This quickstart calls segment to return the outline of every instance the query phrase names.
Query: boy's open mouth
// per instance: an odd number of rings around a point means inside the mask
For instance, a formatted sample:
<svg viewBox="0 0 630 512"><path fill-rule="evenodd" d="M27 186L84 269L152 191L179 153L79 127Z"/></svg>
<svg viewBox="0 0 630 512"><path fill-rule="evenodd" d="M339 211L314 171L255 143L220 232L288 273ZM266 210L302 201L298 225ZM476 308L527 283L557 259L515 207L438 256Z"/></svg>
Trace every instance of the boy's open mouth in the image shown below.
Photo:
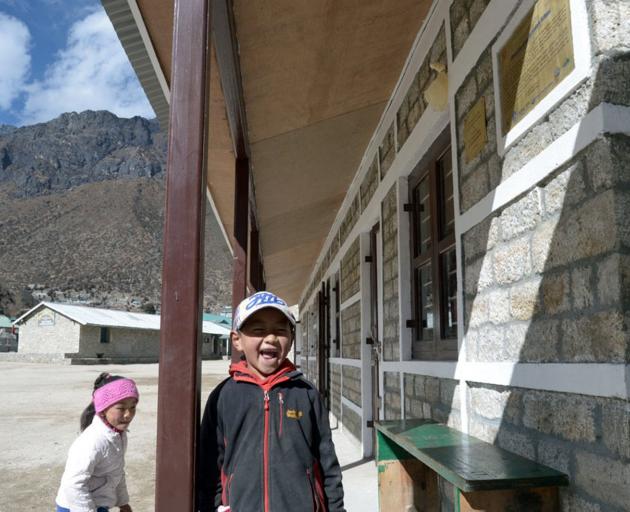
<svg viewBox="0 0 630 512"><path fill-rule="evenodd" d="M280 352L276 349L263 349L260 351L260 355L265 359L273 359L278 357L279 353Z"/></svg>

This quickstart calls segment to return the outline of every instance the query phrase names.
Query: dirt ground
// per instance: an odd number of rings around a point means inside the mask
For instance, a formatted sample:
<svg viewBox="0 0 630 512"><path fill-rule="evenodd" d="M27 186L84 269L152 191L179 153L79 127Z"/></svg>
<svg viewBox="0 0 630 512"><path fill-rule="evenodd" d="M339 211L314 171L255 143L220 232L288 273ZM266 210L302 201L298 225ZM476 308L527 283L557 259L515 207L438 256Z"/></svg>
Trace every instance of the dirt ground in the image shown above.
<svg viewBox="0 0 630 512"><path fill-rule="evenodd" d="M90 400L93 382L100 372L105 371L130 377L136 380L141 396L136 417L130 428L126 465L128 488L134 512L149 512L154 510L155 449L156 439L158 365L128 365L72 366L45 364L0 362L0 403L3 411L0 425L0 512L23 512L28 511L45 512L54 510L54 500L63 470L67 451L79 430L79 416ZM227 376L228 361L205 361L202 370L202 407L211 389Z"/></svg>

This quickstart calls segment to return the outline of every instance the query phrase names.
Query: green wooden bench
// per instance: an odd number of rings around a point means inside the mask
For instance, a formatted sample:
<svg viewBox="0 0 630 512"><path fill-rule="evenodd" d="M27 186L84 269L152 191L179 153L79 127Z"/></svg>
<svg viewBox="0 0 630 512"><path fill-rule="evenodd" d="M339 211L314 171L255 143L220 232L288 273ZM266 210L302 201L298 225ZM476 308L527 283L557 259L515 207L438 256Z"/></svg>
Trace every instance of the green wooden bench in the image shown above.
<svg viewBox="0 0 630 512"><path fill-rule="evenodd" d="M375 421L377 432L377 458L380 512L390 512L441 511L438 484L438 475L454 485L455 490L453 500L455 512L471 512L475 511L494 512L554 512L558 510L558 486L568 486L568 475L438 423L426 420Z"/></svg>

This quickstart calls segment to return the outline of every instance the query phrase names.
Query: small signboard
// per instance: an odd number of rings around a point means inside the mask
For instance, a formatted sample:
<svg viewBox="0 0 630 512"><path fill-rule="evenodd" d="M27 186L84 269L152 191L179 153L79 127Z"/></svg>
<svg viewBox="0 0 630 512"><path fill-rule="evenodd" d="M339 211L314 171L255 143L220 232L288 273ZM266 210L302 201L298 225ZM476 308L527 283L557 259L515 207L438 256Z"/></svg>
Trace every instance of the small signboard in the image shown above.
<svg viewBox="0 0 630 512"><path fill-rule="evenodd" d="M463 132L464 144L465 162L467 163L473 160L476 156L480 154L487 142L486 116L485 109L485 98L481 97L469 111L464 120L464 128Z"/></svg>
<svg viewBox="0 0 630 512"><path fill-rule="evenodd" d="M47 312L42 312L38 317L38 326L40 327L51 326L55 325L55 319L54 314Z"/></svg>
<svg viewBox="0 0 630 512"><path fill-rule="evenodd" d="M520 121L557 85L573 71L575 66L570 5L570 0L538 0L516 27L500 50L498 55L501 116L501 128L503 137Z"/></svg>

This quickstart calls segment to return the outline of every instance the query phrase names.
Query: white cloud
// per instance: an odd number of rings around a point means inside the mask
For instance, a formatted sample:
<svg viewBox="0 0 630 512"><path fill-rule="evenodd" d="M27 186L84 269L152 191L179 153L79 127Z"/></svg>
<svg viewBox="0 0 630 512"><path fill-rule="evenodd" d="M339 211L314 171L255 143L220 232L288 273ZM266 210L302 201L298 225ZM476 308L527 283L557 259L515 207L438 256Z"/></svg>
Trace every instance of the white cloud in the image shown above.
<svg viewBox="0 0 630 512"><path fill-rule="evenodd" d="M0 68L0 108L8 110L21 91L30 69L31 60L29 51L30 39L30 32L25 24L12 16L0 13Z"/></svg>
<svg viewBox="0 0 630 512"><path fill-rule="evenodd" d="M112 26L104 11L100 11L91 14L74 24L70 30L66 48L57 54L54 61L47 69L43 79L29 84L26 88L26 98L21 120L26 124L50 120L62 113L70 111L97 110L108 110L121 117L130 117L137 115L153 118L154 114L143 92Z"/></svg>

